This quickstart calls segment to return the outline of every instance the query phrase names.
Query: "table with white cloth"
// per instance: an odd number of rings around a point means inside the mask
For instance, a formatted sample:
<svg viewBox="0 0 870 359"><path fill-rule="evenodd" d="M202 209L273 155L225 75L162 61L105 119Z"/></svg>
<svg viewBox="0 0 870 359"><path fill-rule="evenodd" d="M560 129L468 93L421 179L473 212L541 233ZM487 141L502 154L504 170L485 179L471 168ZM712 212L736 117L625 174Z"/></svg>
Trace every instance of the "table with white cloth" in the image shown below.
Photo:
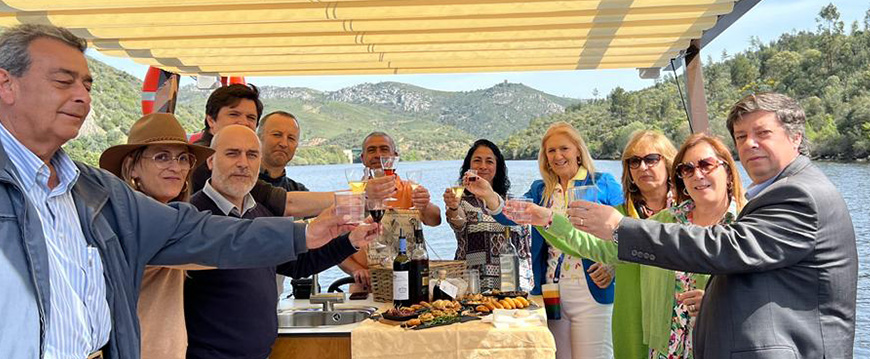
<svg viewBox="0 0 870 359"><path fill-rule="evenodd" d="M537 324L518 327L497 328L491 323L478 320L418 330L405 329L397 325L392 325L366 320L351 331L352 359L364 359L375 358L388 359L392 358L399 359L470 359L474 358L547 359L555 358L555 340L546 325L546 321L542 321ZM535 314L545 318L543 308L535 310ZM539 298L532 298L540 307L543 301ZM390 304L383 304L381 309L390 308Z"/></svg>

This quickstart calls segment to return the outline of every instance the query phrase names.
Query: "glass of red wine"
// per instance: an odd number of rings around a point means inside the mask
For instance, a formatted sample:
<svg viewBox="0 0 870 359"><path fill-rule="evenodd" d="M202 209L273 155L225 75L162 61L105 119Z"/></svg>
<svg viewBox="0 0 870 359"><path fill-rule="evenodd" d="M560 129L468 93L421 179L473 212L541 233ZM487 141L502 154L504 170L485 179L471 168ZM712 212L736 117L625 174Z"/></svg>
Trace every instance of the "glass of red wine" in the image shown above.
<svg viewBox="0 0 870 359"><path fill-rule="evenodd" d="M386 207L383 199L367 199L366 204L368 211L372 218L375 222L380 223L386 211Z"/></svg>
<svg viewBox="0 0 870 359"><path fill-rule="evenodd" d="M395 174L396 167L399 161L399 156L381 156L380 159L381 164L386 176L391 176Z"/></svg>

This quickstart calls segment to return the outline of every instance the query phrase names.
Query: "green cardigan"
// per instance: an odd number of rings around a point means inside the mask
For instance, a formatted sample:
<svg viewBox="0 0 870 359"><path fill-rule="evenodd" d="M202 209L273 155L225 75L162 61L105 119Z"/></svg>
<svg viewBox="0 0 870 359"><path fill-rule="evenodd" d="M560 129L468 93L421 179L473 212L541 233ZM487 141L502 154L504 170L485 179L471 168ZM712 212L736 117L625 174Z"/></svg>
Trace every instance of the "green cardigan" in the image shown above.
<svg viewBox="0 0 870 359"><path fill-rule="evenodd" d="M617 281L612 320L612 330L614 353L615 359L629 359L648 358L650 347L660 352L667 352L675 297L675 271L625 262L618 260L616 243L600 239L580 230L575 229L566 217L556 214L548 231L541 227L537 227L547 242L567 254L590 259L597 262L616 265L615 274ZM664 210L649 219L665 223L674 223L678 221L671 211ZM709 276L701 274L691 274L700 289L705 287ZM625 207L621 205L616 208L620 213L625 214Z"/></svg>

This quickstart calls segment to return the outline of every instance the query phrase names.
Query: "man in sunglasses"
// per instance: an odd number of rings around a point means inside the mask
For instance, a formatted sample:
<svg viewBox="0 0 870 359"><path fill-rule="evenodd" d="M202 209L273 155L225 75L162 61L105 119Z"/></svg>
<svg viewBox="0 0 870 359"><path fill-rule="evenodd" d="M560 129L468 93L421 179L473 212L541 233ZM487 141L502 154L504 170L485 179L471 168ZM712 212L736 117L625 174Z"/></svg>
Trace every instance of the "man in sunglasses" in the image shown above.
<svg viewBox="0 0 870 359"><path fill-rule="evenodd" d="M741 162L752 180L747 192L748 202L734 224L703 227L666 224L624 217L609 207L583 202L572 204L582 209L580 229L602 238L611 238L619 243L619 259L666 268L714 275L707 286L695 333L695 357L700 358L848 358L853 357L858 264L854 230L848 209L840 193L821 171L806 157L808 144L804 140L805 115L797 101L781 94L761 93L742 98L728 114L727 125L740 155ZM677 170L695 173L694 168L716 167L717 163L680 164Z"/></svg>

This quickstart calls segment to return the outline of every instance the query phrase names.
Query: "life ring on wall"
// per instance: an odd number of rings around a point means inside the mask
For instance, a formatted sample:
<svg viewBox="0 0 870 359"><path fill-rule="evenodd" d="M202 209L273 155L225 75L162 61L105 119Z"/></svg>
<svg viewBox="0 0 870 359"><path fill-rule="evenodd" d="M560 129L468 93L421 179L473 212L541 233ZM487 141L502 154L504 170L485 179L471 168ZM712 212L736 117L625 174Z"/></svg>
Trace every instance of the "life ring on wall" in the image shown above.
<svg viewBox="0 0 870 359"><path fill-rule="evenodd" d="M143 84L141 96L142 96L141 102L143 115L147 115L153 113L158 88L160 80L161 70L152 66L147 71Z"/></svg>

